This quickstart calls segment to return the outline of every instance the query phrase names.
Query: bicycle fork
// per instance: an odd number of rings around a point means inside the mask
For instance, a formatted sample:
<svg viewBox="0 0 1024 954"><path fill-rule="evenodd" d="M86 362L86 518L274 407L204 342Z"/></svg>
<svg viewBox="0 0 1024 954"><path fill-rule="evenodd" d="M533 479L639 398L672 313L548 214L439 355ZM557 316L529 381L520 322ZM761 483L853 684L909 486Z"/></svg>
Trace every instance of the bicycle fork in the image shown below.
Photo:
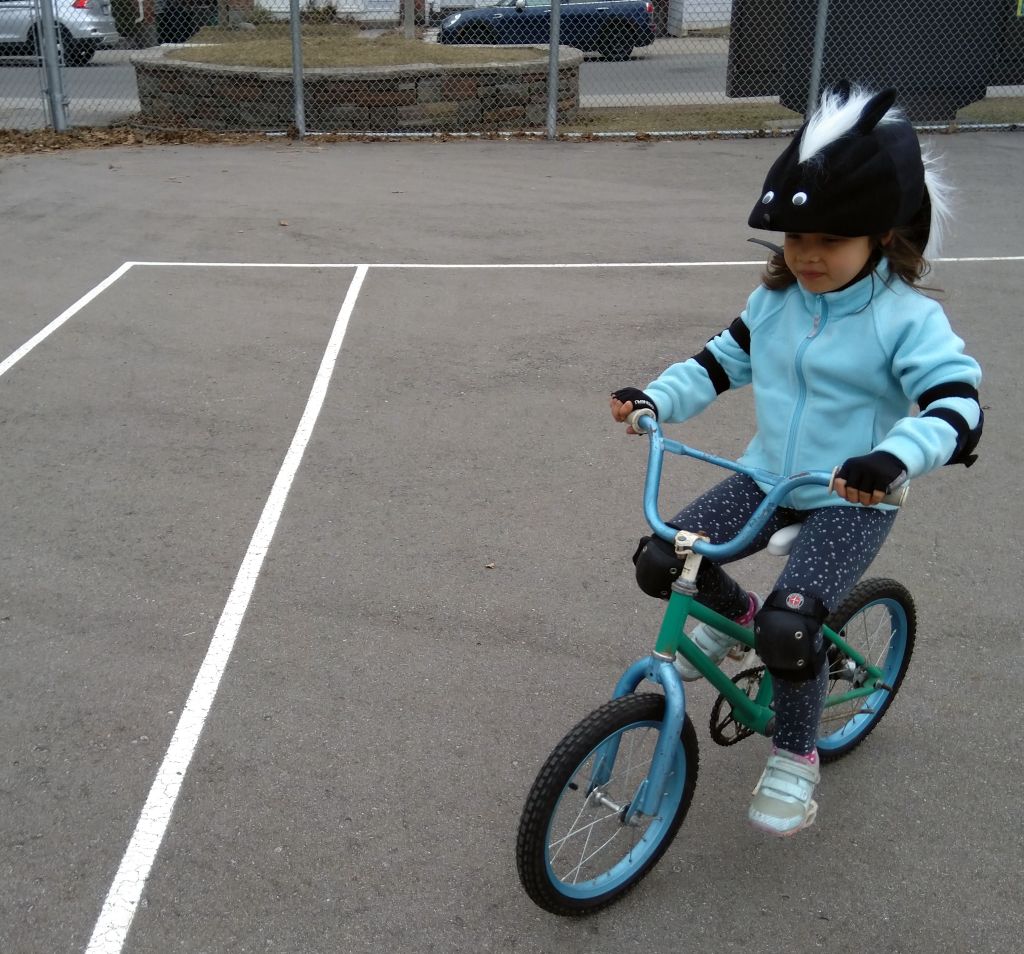
<svg viewBox="0 0 1024 954"><path fill-rule="evenodd" d="M610 780L618 754L619 736L608 739L596 751L588 792L597 801L619 814L624 824L631 824L637 814L652 816L657 815L685 719L685 699L682 684L672 665L672 660L657 652L651 656L634 663L621 677L612 698L618 698L631 694L644 679L661 685L665 695L665 711L661 728L647 776L642 780L630 801L625 805L616 805L605 796L603 790Z"/></svg>
<svg viewBox="0 0 1024 954"><path fill-rule="evenodd" d="M589 791L600 803L620 814L623 824L633 823L636 815L657 816L685 718L685 695L682 682L673 665L675 656L674 647L686 618L689 601L683 606L672 606L678 601L670 600L655 649L650 656L636 662L623 674L616 686L612 698L619 698L633 693L641 682L646 680L661 685L665 698L665 709L662 726L647 776L641 782L629 803L620 807L606 797L602 790L611 777L618 753L619 738L615 737L602 744L596 753ZM673 590L691 597L696 593L696 575L702 558L692 550L692 544L698 535L681 532L676 541L677 552L685 559L680 576L672 585Z"/></svg>

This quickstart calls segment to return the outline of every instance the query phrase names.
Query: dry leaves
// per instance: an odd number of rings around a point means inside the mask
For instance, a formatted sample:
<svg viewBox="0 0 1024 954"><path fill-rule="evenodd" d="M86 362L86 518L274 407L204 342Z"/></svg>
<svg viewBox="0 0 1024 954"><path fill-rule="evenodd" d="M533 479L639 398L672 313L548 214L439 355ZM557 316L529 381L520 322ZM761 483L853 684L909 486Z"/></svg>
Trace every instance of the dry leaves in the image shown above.
<svg viewBox="0 0 1024 954"><path fill-rule="evenodd" d="M58 133L52 130L0 130L0 154L17 154L51 152L72 149L135 146L151 144L182 144L205 143L244 144L269 141L265 133L227 133L202 130L154 130L130 127L113 127L109 128L76 128L63 133Z"/></svg>

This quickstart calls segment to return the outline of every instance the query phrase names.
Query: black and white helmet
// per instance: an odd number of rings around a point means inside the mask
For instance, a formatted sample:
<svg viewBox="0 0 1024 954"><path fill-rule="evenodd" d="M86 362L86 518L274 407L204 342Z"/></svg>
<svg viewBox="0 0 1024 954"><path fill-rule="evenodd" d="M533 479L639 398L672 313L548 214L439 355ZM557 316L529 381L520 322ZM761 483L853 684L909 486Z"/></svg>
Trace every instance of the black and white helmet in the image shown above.
<svg viewBox="0 0 1024 954"><path fill-rule="evenodd" d="M841 83L824 94L819 105L769 171L747 224L752 228L786 232L823 233L844 236L881 235L894 226L915 226L926 255L935 255L949 211L949 188L941 178L932 158L923 153L916 132L901 110L894 107L897 95L893 88L873 93Z"/></svg>

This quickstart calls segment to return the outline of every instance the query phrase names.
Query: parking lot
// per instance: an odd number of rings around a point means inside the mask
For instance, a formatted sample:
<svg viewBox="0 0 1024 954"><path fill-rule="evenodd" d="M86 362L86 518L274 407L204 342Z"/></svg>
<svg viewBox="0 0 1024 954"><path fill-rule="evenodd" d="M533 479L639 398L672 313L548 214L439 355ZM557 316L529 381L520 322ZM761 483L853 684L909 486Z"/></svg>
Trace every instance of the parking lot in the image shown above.
<svg viewBox="0 0 1024 954"><path fill-rule="evenodd" d="M580 68L581 102L584 106L660 105L725 101L726 50L724 41L704 37L690 40L675 37L659 39L648 48L638 48L629 62L606 62L593 53ZM106 125L127 120L139 111L138 89L131 58L153 59L162 57L172 45L162 45L143 50L101 49L88 66L64 68L64 89L69 100L68 119L73 125ZM0 57L0 128L39 128L48 123L42 94L43 76L37 60L24 57ZM432 42L432 34L427 34L426 42Z"/></svg>
<svg viewBox="0 0 1024 954"><path fill-rule="evenodd" d="M741 106L759 103L777 104L778 96L727 97L728 38L697 33L691 36L660 36L648 47L637 47L629 60L620 62L605 60L596 52L588 53L579 71L580 105L585 109L623 107L661 107L723 105ZM105 126L125 122L140 112L138 85L132 59L158 60L182 44L162 44L143 49L100 49L87 66L65 66L62 71L67 120L70 126ZM23 56L0 56L0 128L39 129L49 124L45 95L46 81L39 59ZM1019 99L1024 91L1021 85L987 86L984 100L990 104ZM428 44L437 41L435 28L426 30L422 39Z"/></svg>
<svg viewBox="0 0 1024 954"><path fill-rule="evenodd" d="M432 142L120 148L0 159L1 204L8 232L5 321L0 329L4 491L0 632L0 950L7 952L449 952L786 951L1005 954L1024 933L1014 871L1024 845L1018 814L1022 740L1018 701L1024 658L1014 598L1024 520L1014 494L1020 451L1024 205L1013 174L1024 160L1021 134L978 133L936 138L957 187L958 224L931 279L983 368L987 426L979 464L920 480L872 574L899 577L916 595L921 630L909 676L893 708L863 748L825 771L818 824L783 844L747 828L745 806L766 754L763 739L722 750L707 737L708 689L687 693L701 746L700 778L689 819L656 871L623 903L584 921L553 919L531 906L516 882L513 842L522 801L544 756L577 720L608 697L622 669L651 648L660 608L636 590L629 558L642 531L643 443L610 425L606 395L692 353L741 310L762 260L743 226L779 140L642 143ZM750 395L736 393L674 435L715 452L738 455L750 434ZM704 466L673 461L664 509L718 478ZM750 585L764 588L777 568L768 557L742 565Z"/></svg>

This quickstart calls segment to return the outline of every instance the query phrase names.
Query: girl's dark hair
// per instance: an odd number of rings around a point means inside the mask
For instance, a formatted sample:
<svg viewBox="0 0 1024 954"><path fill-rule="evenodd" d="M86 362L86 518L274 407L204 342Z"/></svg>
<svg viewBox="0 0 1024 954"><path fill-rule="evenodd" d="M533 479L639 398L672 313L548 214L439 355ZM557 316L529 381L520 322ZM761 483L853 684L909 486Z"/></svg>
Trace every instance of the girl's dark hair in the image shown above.
<svg viewBox="0 0 1024 954"><path fill-rule="evenodd" d="M883 244L880 236L872 237L872 251L863 271L855 280L862 278L873 271L883 256L889 259L890 274L898 277L911 286L917 286L920 281L930 270L930 265L923 255L929 234L930 204L926 200L917 216L907 225L893 228L891 239L887 244ZM796 283L796 276L790 271L781 253L772 253L762 277L762 282L769 290L782 290ZM922 290L935 291L939 289L920 286Z"/></svg>

